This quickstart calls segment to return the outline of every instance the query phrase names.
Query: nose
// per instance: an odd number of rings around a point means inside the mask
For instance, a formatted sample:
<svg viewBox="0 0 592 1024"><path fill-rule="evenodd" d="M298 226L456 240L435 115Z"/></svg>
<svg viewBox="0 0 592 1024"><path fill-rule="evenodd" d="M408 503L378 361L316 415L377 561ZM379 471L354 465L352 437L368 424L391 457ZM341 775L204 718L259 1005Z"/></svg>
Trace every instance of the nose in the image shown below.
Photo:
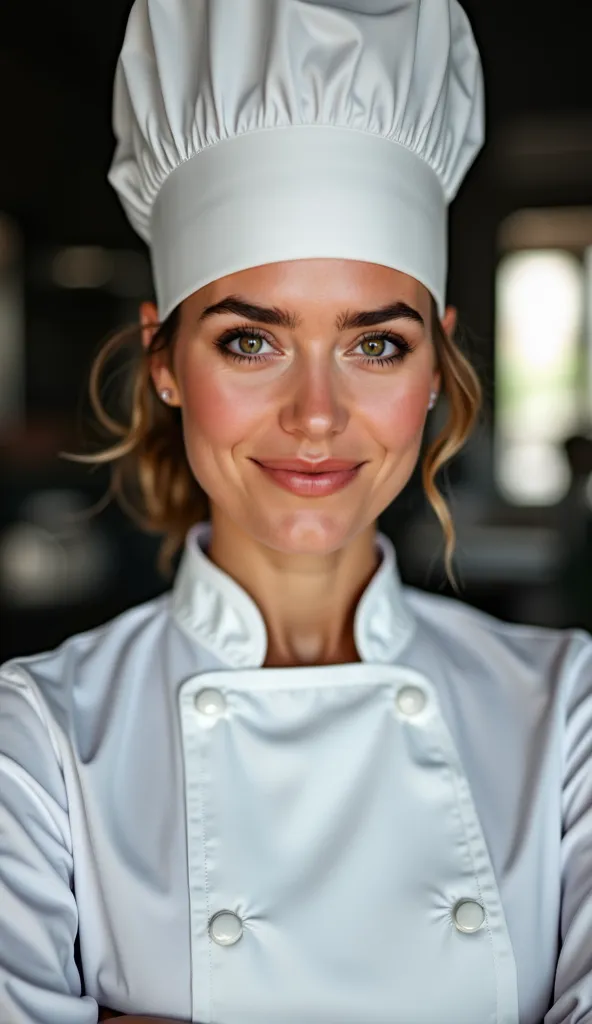
<svg viewBox="0 0 592 1024"><path fill-rule="evenodd" d="M345 386L338 369L330 364L328 359L318 360L307 360L305 365L301 366L290 383L288 396L283 404L281 412L281 421L283 428L289 432L300 432L312 438L343 432L349 418L348 404Z"/></svg>

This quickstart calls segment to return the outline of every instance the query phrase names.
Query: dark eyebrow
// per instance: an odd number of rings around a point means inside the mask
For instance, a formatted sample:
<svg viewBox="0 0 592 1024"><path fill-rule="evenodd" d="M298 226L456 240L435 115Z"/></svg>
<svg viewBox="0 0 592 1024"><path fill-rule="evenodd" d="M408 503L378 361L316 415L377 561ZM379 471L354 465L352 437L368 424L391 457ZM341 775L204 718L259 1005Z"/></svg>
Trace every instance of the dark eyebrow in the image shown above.
<svg viewBox="0 0 592 1024"><path fill-rule="evenodd" d="M230 295L213 305L206 307L198 318L199 323L213 316L230 313L250 320L295 330L300 323L293 312L275 307L265 307L249 302L237 295ZM396 301L383 307L368 311L346 312L338 315L336 319L336 328L340 331L355 328L371 327L384 322L401 319L411 320L425 327L424 319L416 309L401 301Z"/></svg>

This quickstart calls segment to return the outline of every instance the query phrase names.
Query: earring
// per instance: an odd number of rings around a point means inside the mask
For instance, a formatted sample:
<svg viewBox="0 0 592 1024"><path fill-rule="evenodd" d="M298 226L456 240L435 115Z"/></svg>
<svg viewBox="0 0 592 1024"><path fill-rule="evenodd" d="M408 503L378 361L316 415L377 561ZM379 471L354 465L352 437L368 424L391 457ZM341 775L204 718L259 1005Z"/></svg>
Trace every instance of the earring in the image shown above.
<svg viewBox="0 0 592 1024"><path fill-rule="evenodd" d="M169 403L172 398L172 391L168 388L163 388L159 393L160 397L163 401Z"/></svg>
<svg viewBox="0 0 592 1024"><path fill-rule="evenodd" d="M430 400L428 406L428 410L431 410L434 406L436 402L438 395L437 391L432 391L430 395Z"/></svg>

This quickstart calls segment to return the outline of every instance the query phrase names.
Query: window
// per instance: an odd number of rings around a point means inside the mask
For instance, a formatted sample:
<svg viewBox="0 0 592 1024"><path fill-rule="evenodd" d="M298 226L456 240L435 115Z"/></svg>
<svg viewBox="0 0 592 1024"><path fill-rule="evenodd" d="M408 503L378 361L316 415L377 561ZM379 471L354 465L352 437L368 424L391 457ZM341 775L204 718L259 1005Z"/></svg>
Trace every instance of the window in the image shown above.
<svg viewBox="0 0 592 1024"><path fill-rule="evenodd" d="M569 488L572 477L562 443L573 433L586 433L592 425L592 363L587 310L592 282L592 210L561 209L551 210L519 211L503 223L500 231L501 255L496 274L496 392L494 462L497 487L508 502L525 505L551 505L561 500Z"/></svg>

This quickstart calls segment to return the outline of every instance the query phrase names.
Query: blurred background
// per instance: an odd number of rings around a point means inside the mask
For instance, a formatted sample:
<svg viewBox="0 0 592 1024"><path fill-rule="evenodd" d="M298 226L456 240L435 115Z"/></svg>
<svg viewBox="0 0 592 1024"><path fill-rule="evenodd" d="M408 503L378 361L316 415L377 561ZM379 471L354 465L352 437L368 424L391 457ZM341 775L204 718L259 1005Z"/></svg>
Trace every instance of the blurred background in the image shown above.
<svg viewBox="0 0 592 1024"><path fill-rule="evenodd" d="M454 515L458 538L455 566L463 600L510 621L592 628L592 87L588 4L565 0L559 9L546 0L464 0L482 55L486 80L488 141L451 209L449 301L458 307L465 348L480 375L485 395L483 415L471 442L440 479ZM109 472L61 460L59 450L88 451L91 413L87 395L89 366L109 331L136 322L139 302L153 295L147 252L128 224L106 179L114 143L110 124L112 80L131 0L55 0L50 4L4 4L0 10L0 109L4 143L0 180L0 659L44 650L171 586L155 569L159 537L143 535L114 504L104 505ZM424 499L418 471L378 524L395 542L404 580L423 589L452 594L444 574L441 527ZM447 417L442 401L428 421L427 443Z"/></svg>

